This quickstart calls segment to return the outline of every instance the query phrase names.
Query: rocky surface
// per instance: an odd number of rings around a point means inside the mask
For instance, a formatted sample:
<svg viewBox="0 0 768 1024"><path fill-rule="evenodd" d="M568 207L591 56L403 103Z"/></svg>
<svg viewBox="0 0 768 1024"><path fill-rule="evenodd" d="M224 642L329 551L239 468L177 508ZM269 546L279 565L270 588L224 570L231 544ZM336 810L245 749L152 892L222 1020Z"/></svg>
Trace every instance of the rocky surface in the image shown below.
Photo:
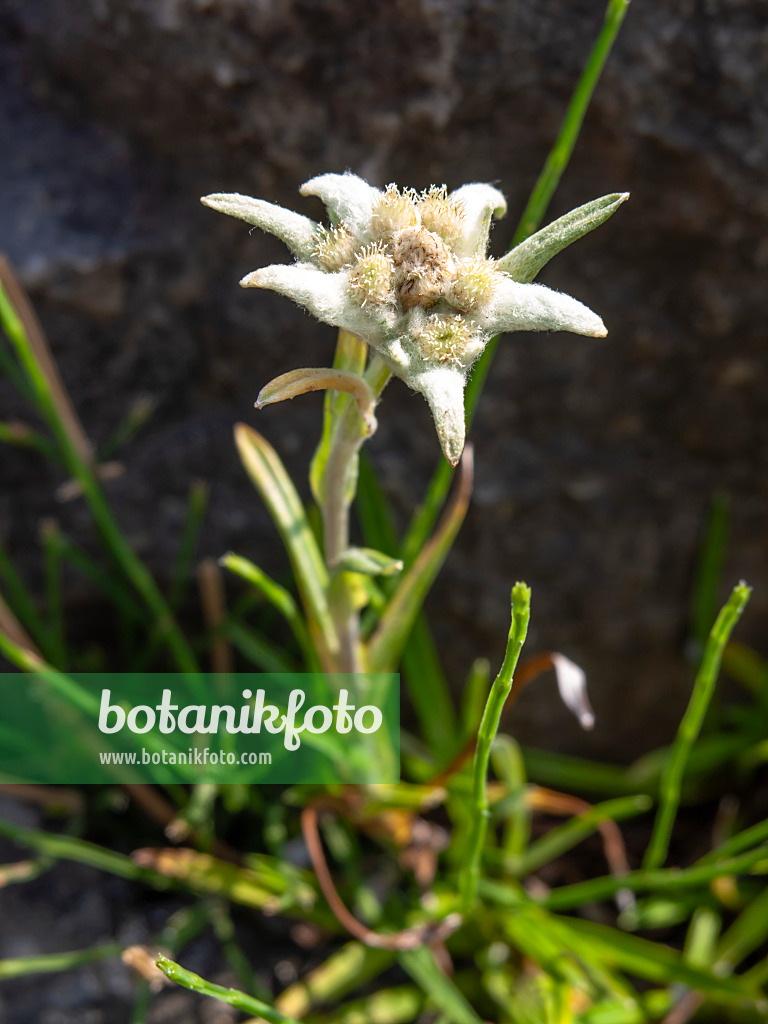
<svg viewBox="0 0 768 1024"><path fill-rule="evenodd" d="M509 195L511 214L493 235L494 252L502 253L562 116L571 89L602 19L603 1L412 0L373 5L327 0L0 0L0 247L10 253L30 290L89 433L103 442L137 399L149 395L157 407L151 422L122 453L129 471L109 489L132 541L163 578L173 561L190 478L207 478L214 496L202 548L213 555L232 547L281 572L273 533L232 452L230 426L237 418L257 423L297 471L304 471L317 435L318 400L310 398L256 416L251 406L258 388L278 372L331 359L333 334L278 297L240 291L236 283L245 271L285 257L278 244L198 206L197 197L211 191L244 191L319 214L296 190L313 173L349 168L378 184L493 180ZM768 8L763 0L675 0L666 4L634 4L595 97L576 154L551 207L553 216L605 192L629 190L633 198L608 225L556 259L541 278L600 311L610 331L607 341L522 335L504 339L475 427L477 483L473 508L431 600L431 611L457 687L475 654L499 658L506 633L510 582L523 577L535 586L531 649L560 648L588 668L599 727L585 740L553 699L554 684L542 681L519 704L520 733L539 744L627 757L667 738L691 680L684 656L695 558L709 502L717 490L731 495L733 520L726 581L746 576L757 588L741 637L756 639L768 606L766 289L768 200ZM386 395L371 452L400 515L411 511L439 454L426 406L396 381ZM0 464L0 534L31 581L40 581L36 522L53 510L54 474L31 456L3 449ZM82 538L88 519L77 503L54 510L66 529ZM73 581L69 600L84 620L93 615L93 596ZM0 380L2 408L19 417L23 410Z"/></svg>

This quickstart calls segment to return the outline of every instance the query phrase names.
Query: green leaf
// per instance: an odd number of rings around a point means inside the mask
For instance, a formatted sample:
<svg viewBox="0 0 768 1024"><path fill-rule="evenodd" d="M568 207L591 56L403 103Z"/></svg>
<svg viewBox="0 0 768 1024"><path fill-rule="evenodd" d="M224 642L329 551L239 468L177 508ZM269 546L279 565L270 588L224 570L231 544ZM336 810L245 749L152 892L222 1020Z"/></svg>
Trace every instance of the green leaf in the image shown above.
<svg viewBox="0 0 768 1024"><path fill-rule="evenodd" d="M337 563L338 568L342 570L372 576L391 576L401 572L404 563L399 559L394 558L372 548L349 547L340 557Z"/></svg>
<svg viewBox="0 0 768 1024"><path fill-rule="evenodd" d="M433 951L427 946L422 946L416 949L402 952L398 955L399 963L403 968L425 992L431 1000L446 1016L454 1024L481 1024L481 1020L452 980L440 970L435 961Z"/></svg>
<svg viewBox="0 0 768 1024"><path fill-rule="evenodd" d="M472 463L471 448L467 448L462 458L458 486L454 497L435 533L423 548L414 562L401 578L383 613L378 627L370 640L368 650L369 669L374 672L393 671L397 665L425 598L450 549L467 512L472 486Z"/></svg>
<svg viewBox="0 0 768 1024"><path fill-rule="evenodd" d="M80 966L102 960L119 958L125 947L120 943L108 943L87 949L66 952L35 955L0 960L0 981L31 974L52 973L74 969Z"/></svg>
<svg viewBox="0 0 768 1024"><path fill-rule="evenodd" d="M664 863L681 795L682 781L691 751L701 730L706 712L714 692L724 648L749 599L751 589L741 581L734 589L728 601L721 611L710 633L688 706L679 727L661 777L659 806L652 835L643 860L643 867L654 868Z"/></svg>
<svg viewBox="0 0 768 1024"><path fill-rule="evenodd" d="M304 620L292 595L251 561L233 553L228 553L220 559L220 564L252 585L273 605L289 624L307 662L308 669L314 671L319 668L317 657Z"/></svg>
<svg viewBox="0 0 768 1024"><path fill-rule="evenodd" d="M329 582L328 572L306 516L302 503L286 470L274 449L264 438L251 428L239 423L235 429L236 443L245 468L262 497L280 533L289 556L310 629L310 633L323 661L331 661L338 648L338 643L329 607L327 594Z"/></svg>
<svg viewBox="0 0 768 1024"><path fill-rule="evenodd" d="M230 988L226 988L209 982L197 975L183 968L172 960L160 955L155 965L172 981L190 990L212 998L218 999L235 1008L259 1017L273 1024L298 1024L291 1018L287 1017L268 1004L254 997Z"/></svg>
<svg viewBox="0 0 768 1024"><path fill-rule="evenodd" d="M546 263L561 251L608 220L629 197L629 193L615 193L594 200L570 212L524 240L498 261L497 267L516 281L526 283L532 282Z"/></svg>

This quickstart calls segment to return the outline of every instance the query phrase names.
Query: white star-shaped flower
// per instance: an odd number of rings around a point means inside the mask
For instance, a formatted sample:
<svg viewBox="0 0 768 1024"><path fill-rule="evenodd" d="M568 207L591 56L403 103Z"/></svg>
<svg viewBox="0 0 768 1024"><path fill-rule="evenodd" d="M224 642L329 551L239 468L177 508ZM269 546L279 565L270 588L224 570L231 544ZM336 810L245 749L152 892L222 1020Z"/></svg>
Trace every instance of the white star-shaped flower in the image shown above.
<svg viewBox="0 0 768 1024"><path fill-rule="evenodd" d="M302 305L319 320L357 335L383 358L394 374L425 397L432 411L443 451L449 462L455 466L465 445L464 388L468 373L493 335L507 331L566 331L601 338L607 333L601 318L577 300L531 281L551 256L610 216L627 195L610 195L579 208L533 236L498 261L486 256L491 220L506 213L506 198L490 184L468 184L449 194L436 186L420 194L391 185L382 192L353 174L323 174L302 185L301 195L319 197L327 208L331 226L325 227L308 218L270 203L237 194L216 194L203 197L203 204L253 224L281 238L296 256L296 263L267 266L244 277L242 286L272 289Z"/></svg>

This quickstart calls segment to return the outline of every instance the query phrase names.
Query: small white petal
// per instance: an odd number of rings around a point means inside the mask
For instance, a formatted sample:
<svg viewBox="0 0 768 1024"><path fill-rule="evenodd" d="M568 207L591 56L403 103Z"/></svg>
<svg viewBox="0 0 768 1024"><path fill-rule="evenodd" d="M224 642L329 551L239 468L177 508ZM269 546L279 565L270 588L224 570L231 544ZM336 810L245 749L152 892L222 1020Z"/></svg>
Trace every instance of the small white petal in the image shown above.
<svg viewBox="0 0 768 1024"><path fill-rule="evenodd" d="M331 215L339 220L361 240L366 240L371 230L372 209L374 201L382 194L362 179L350 173L342 174L329 173L312 178L301 187L300 192L302 196L316 196L320 198Z"/></svg>
<svg viewBox="0 0 768 1024"><path fill-rule="evenodd" d="M249 274L240 281L242 287L262 288L275 291L286 296L305 308L318 319L332 326L342 328L362 338L375 347L379 343L383 328L364 310L360 308L350 293L348 274L344 272L331 273L323 271L311 264L303 263L290 265L277 264L266 267Z"/></svg>
<svg viewBox="0 0 768 1024"><path fill-rule="evenodd" d="M202 198L201 202L208 207L250 223L280 238L299 259L307 259L313 254L315 243L315 235L319 228L318 224L309 218L271 203L238 194L212 194Z"/></svg>
<svg viewBox="0 0 768 1024"><path fill-rule="evenodd" d="M586 675L582 669L572 661L560 653L553 653L551 657L561 698L568 709L574 713L583 729L590 730L594 727L595 717L588 698L586 686Z"/></svg>
<svg viewBox="0 0 768 1024"><path fill-rule="evenodd" d="M473 183L462 186L451 194L450 198L460 200L464 212L463 221L462 238L454 247L457 255L485 255L487 247L492 218L503 217L507 209L506 199L500 191L491 185L482 183Z"/></svg>
<svg viewBox="0 0 768 1024"><path fill-rule="evenodd" d="M449 366L431 367L418 374L403 377L413 389L419 391L426 399L431 409L441 446L445 457L452 466L457 465L463 451L465 442L465 415L464 398L465 376L463 371Z"/></svg>
<svg viewBox="0 0 768 1024"><path fill-rule="evenodd" d="M505 275L499 275L499 282L496 288L489 313L488 328L494 332L513 331L554 331L563 330L578 334L595 337L605 337L607 332L600 317L583 304L570 296L550 289L542 285L517 283Z"/></svg>
<svg viewBox="0 0 768 1024"><path fill-rule="evenodd" d="M346 279L346 275L327 273L309 264L276 264L258 270L249 274L240 281L241 286L269 289L284 295L301 305L319 319L334 326L339 326L349 300Z"/></svg>

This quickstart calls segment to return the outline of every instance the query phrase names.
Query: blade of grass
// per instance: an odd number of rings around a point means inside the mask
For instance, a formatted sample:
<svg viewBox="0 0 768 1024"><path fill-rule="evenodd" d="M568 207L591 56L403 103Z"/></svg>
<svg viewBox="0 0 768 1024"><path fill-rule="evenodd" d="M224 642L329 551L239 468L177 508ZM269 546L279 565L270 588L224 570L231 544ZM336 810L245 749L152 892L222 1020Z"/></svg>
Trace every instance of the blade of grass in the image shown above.
<svg viewBox="0 0 768 1024"><path fill-rule="evenodd" d="M629 0L608 0L603 25L574 90L557 138L550 151L514 234L512 246L519 244L537 229L545 215L551 199L571 157L592 96L629 6ZM406 565L423 546L445 501L450 485L453 470L445 460L441 460L429 484L424 501L411 521L403 543L402 556ZM498 334L489 343L474 368L466 390L467 430L471 425L481 392L491 366L499 339Z"/></svg>
<svg viewBox="0 0 768 1024"><path fill-rule="evenodd" d="M74 969L80 966L108 959L119 958L125 947L119 943L107 943L87 949L58 953L34 955L0 960L0 981L32 974L53 973Z"/></svg>
<svg viewBox="0 0 768 1024"><path fill-rule="evenodd" d="M338 642L328 602L328 572L298 495L281 461L271 445L255 431L240 423L235 429L236 443L245 468L267 507L280 533L289 556L314 643L323 660L331 665L338 651Z"/></svg>
<svg viewBox="0 0 768 1024"><path fill-rule="evenodd" d="M648 796L641 796L620 798L595 805L591 810L576 816L561 825L550 830L547 834L530 845L522 857L515 873L524 876L537 870L569 850L595 832L601 823L608 820L616 822L644 813L652 807L652 801Z"/></svg>
<svg viewBox="0 0 768 1024"><path fill-rule="evenodd" d="M712 626L715 620L718 608L718 595L721 584L723 567L728 541L730 517L730 501L726 494L716 494L712 500L706 534L699 557L695 583L692 610L692 638L697 647L696 654L697 660L702 655Z"/></svg>
<svg viewBox="0 0 768 1024"><path fill-rule="evenodd" d="M39 364L22 322L5 290L0 286L0 324L11 342L31 385L36 405L46 420L61 451L68 470L74 479L78 482L101 534L117 563L153 613L181 672L197 673L197 665L190 648L149 572L131 548L120 529L103 494L82 444L82 439L67 417L62 418L60 396L56 395L49 378Z"/></svg>
<svg viewBox="0 0 768 1024"><path fill-rule="evenodd" d="M0 442L36 451L57 464L61 462L59 454L52 443L44 436L34 431L25 424L18 422L0 422Z"/></svg>
<svg viewBox="0 0 768 1024"><path fill-rule="evenodd" d="M170 585L168 603L172 610L176 611L180 605L186 588L193 576L193 566L203 522L208 505L209 491L208 485L203 481L193 481L189 492L186 515Z"/></svg>
<svg viewBox="0 0 768 1024"><path fill-rule="evenodd" d="M444 671L424 613L420 611L416 618L403 650L401 667L406 687L426 740L435 751L443 750L455 734L457 727L455 712ZM357 502L358 514L366 543L396 558L399 548L399 543L388 499L379 484L367 454L363 448L360 461ZM394 585L384 580L381 585L391 595Z"/></svg>
<svg viewBox="0 0 768 1024"><path fill-rule="evenodd" d="M231 621L225 624L224 631L231 644L249 661L262 671L283 673L296 671L296 666L280 647L272 643L264 636L236 622Z"/></svg>
<svg viewBox="0 0 768 1024"><path fill-rule="evenodd" d="M292 595L283 587L268 576L263 570L248 559L230 552L219 560L221 565L253 586L283 617L290 627L306 661L309 671L317 671L320 667L316 652L303 617Z"/></svg>
<svg viewBox="0 0 768 1024"><path fill-rule="evenodd" d="M716 878L747 873L762 861L768 862L768 845L712 863L700 864L684 869L676 868L640 869L621 876L606 876L553 889L537 902L551 910L563 911L573 909L590 902L598 902L614 896L618 890L625 889L635 892L674 891L706 887ZM508 906L518 905L519 897L511 888L498 883L483 881L480 886L481 894L487 898Z"/></svg>
<svg viewBox="0 0 768 1024"><path fill-rule="evenodd" d="M18 573L3 545L0 542L0 578L4 586L8 601L8 607L14 617L31 636L34 642L48 657L55 656L55 646L49 631L38 611L34 601Z"/></svg>
<svg viewBox="0 0 768 1024"><path fill-rule="evenodd" d="M490 815L487 790L488 765L492 743L497 733L502 712L512 688L514 672L526 637L530 615L531 592L529 586L519 582L511 590L511 622L503 664L492 686L480 725L474 758L472 796L473 817L466 859L460 877L461 904L465 913L471 909L476 899L481 870L482 852Z"/></svg>
<svg viewBox="0 0 768 1024"><path fill-rule="evenodd" d="M724 648L750 596L750 589L742 582L735 587L728 601L721 611L710 633L699 670L695 680L691 699L681 722L661 777L659 806L652 834L643 861L643 866L650 869L660 866L666 860L670 839L680 800L682 781L691 750L698 736L715 687Z"/></svg>
<svg viewBox="0 0 768 1024"><path fill-rule="evenodd" d="M467 447L461 460L460 476L456 493L435 533L423 548L409 569L403 573L389 601L378 626L368 645L368 665L371 672L395 671L417 615L433 581L442 566L467 512L472 486L472 461L471 448Z"/></svg>
<svg viewBox="0 0 768 1024"><path fill-rule="evenodd" d="M403 968L423 990L439 1010L454 1024L481 1024L481 1020L452 980L442 972L435 961L434 954L428 946L422 946L416 949L405 951L398 954L398 961Z"/></svg>
<svg viewBox="0 0 768 1024"><path fill-rule="evenodd" d="M68 860L87 865L130 880L143 882L157 889L168 889L173 881L158 872L139 866L128 857L100 846L72 836L23 827L0 818L0 834L17 844L54 858Z"/></svg>
<svg viewBox="0 0 768 1024"><path fill-rule="evenodd" d="M46 602L53 657L49 660L60 669L65 669L67 661L62 590L62 550L59 542L60 530L55 520L47 519L41 523L40 533L44 553Z"/></svg>
<svg viewBox="0 0 768 1024"><path fill-rule="evenodd" d="M284 1015L268 1004L254 997L233 989L216 985L185 969L170 959L160 955L155 963L159 969L172 981L187 989L221 1001L251 1015L255 1015L273 1024L298 1024L293 1019Z"/></svg>
<svg viewBox="0 0 768 1024"><path fill-rule="evenodd" d="M521 858L528 843L530 831L530 811L525 801L526 779L525 767L520 747L512 737L504 734L497 734L491 753L494 770L506 787L507 795L505 799L511 802L506 818L503 836L503 847L510 858Z"/></svg>

